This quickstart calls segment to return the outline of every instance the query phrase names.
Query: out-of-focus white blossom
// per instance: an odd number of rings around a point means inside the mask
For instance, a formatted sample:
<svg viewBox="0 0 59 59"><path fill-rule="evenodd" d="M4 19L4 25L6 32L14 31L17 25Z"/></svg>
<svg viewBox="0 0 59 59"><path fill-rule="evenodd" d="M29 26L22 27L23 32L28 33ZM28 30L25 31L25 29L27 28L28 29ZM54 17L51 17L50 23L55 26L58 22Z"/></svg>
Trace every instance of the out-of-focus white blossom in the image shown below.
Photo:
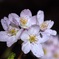
<svg viewBox="0 0 59 59"><path fill-rule="evenodd" d="M44 56L39 59L59 59L59 49L58 44L59 46L59 40L58 36L51 36L49 40L47 41L46 42L46 43L42 45L43 47L44 52Z"/></svg>

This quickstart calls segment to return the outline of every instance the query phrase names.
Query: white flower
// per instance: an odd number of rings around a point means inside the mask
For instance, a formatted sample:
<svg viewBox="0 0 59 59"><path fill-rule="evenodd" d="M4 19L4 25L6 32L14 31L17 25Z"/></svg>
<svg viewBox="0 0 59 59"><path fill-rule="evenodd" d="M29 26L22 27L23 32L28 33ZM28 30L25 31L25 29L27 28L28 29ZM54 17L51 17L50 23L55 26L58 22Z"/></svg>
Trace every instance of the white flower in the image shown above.
<svg viewBox="0 0 59 59"><path fill-rule="evenodd" d="M39 10L37 14L37 23L40 27L40 30L44 32L46 34L50 36L51 35L56 35L58 33L56 31L51 29L52 25L53 27L54 21L49 20L45 21L44 20L44 12L40 10Z"/></svg>
<svg viewBox="0 0 59 59"><path fill-rule="evenodd" d="M6 18L2 19L1 18L1 23L5 31L0 31L0 41L5 42L7 42L7 46L10 47L13 43L17 42L18 39L20 39L21 31L22 33L23 29L20 29L17 27L9 25L11 24L7 21L10 21Z"/></svg>
<svg viewBox="0 0 59 59"><path fill-rule="evenodd" d="M32 16L32 14L30 10L29 9L25 9L20 13L19 24L22 28L28 28L33 25L36 24L36 16Z"/></svg>
<svg viewBox="0 0 59 59"><path fill-rule="evenodd" d="M21 36L21 40L24 41L22 45L22 51L26 54L30 52L30 50L31 50L33 54L37 57L40 57L44 55L43 49L42 48L41 43L45 42L47 37L43 36L42 39L39 34L39 29L40 31L39 26L33 25L35 26L32 26L29 30L25 30L22 34Z"/></svg>

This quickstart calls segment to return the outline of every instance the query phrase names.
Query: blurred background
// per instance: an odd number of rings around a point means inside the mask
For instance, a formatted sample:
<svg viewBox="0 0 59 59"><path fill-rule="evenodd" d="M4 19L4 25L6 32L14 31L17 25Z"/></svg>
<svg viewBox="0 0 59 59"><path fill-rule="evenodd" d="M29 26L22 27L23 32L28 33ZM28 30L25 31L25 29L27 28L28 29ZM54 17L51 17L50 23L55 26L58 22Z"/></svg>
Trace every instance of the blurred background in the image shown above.
<svg viewBox="0 0 59 59"><path fill-rule="evenodd" d="M45 20L49 20L50 19L54 21L55 23L53 27L51 28L54 29L58 32L59 35L59 1L57 0L56 1L52 0L0 0L0 19L1 19L5 16L9 17L8 16L8 14L11 13L18 13L16 14L20 15L20 12L24 9L30 9L31 10L33 15L36 15L38 10L43 10L45 15ZM3 54L6 49L7 48L6 43L2 42L0 42L0 56ZM13 50L17 55L20 51L20 48L17 42L15 46L13 49ZM29 59L29 57L30 55L31 57L30 58L35 59L37 58L33 57L29 54L31 53L27 54L27 59ZM0 24L0 31L4 30L3 29L1 25L1 22Z"/></svg>

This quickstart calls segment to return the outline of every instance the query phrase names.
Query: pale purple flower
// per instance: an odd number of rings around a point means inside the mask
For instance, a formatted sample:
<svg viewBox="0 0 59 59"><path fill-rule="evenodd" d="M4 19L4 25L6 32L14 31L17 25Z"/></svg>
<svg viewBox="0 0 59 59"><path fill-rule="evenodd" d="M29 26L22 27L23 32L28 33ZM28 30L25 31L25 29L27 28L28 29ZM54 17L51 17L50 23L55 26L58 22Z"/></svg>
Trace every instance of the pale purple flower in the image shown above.
<svg viewBox="0 0 59 59"><path fill-rule="evenodd" d="M45 21L44 20L44 12L40 10L39 10L37 14L37 24L39 25L40 29L42 32L40 33L44 33L50 36L51 35L56 35L58 33L56 31L51 29L51 28L54 24L54 21L49 20Z"/></svg>
<svg viewBox="0 0 59 59"><path fill-rule="evenodd" d="M24 31L21 36L21 40L24 41L22 45L22 51L26 54L30 52L31 51L36 57L40 57L44 55L43 49L42 48L41 43L45 42L47 39L47 38L44 34L42 38L40 37L39 32L40 28L39 30L39 26L36 25L29 28L29 29Z"/></svg>
<svg viewBox="0 0 59 59"><path fill-rule="evenodd" d="M28 9L23 9L25 10L21 11L19 21L19 25L23 28L27 28L31 27L31 26L36 24L36 16L32 16L32 14L30 10Z"/></svg>
<svg viewBox="0 0 59 59"><path fill-rule="evenodd" d="M4 17L4 19L1 19L1 23L3 27L3 29L6 31L0 31L0 41L5 42L6 42L8 47L10 47L13 43L17 42L18 39L20 39L20 36L23 30L24 29L19 29L19 27L13 26L11 26L11 23L8 18Z"/></svg>

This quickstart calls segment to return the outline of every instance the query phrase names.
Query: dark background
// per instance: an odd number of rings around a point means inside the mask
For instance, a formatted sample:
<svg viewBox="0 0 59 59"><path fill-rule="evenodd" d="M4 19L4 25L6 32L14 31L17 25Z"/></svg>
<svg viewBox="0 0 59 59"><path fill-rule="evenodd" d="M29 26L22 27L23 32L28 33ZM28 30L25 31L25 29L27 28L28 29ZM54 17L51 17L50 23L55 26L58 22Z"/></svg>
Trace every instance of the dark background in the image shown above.
<svg viewBox="0 0 59 59"><path fill-rule="evenodd" d="M50 19L54 21L55 23L53 27L51 28L54 29L58 32L59 35L59 1L57 0L56 1L52 0L0 0L0 18L1 20L4 16L8 16L9 13L17 13L19 15L22 10L25 9L30 9L31 10L33 15L36 15L38 10L43 10L45 15L45 20L49 20ZM7 48L6 43L0 42L0 55L4 54L3 53L6 49ZM19 52L19 48L17 47L19 47L17 42L15 47L14 48L16 49L12 49L16 52L14 53L18 53ZM0 22L0 31L3 30ZM35 57L31 58L34 59L34 58ZM29 59L28 57L27 59ZM18 48L15 48L16 47ZM18 49L18 50L17 51L17 49ZM30 55L30 54L29 53L29 55Z"/></svg>

